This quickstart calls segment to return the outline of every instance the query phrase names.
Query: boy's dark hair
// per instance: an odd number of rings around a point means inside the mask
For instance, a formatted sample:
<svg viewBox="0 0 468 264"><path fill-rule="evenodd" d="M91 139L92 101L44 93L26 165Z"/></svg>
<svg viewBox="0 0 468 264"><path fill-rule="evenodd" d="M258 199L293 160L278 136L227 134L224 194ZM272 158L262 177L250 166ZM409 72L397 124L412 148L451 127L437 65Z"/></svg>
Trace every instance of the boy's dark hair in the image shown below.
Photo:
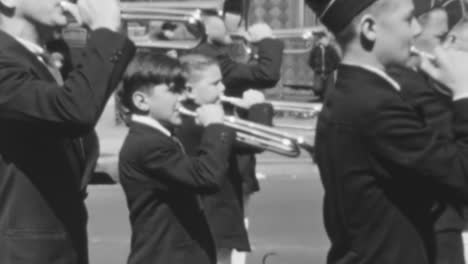
<svg viewBox="0 0 468 264"><path fill-rule="evenodd" d="M182 93L185 89L186 79L182 70L182 66L178 60L163 54L149 53L137 53L133 60L129 65L123 77L122 86L118 94L121 104L126 108L127 112L132 113L142 114L142 111L133 104L132 96L137 91L142 91L150 94L152 88L156 85L163 84L167 84L171 92L178 93Z"/></svg>

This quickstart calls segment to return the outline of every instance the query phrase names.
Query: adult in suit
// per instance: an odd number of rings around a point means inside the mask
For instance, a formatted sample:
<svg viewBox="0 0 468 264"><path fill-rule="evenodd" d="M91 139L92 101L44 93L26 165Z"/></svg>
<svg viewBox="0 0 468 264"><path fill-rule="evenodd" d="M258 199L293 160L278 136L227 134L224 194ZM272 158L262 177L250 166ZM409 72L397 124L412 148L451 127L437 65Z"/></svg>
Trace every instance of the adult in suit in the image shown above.
<svg viewBox="0 0 468 264"><path fill-rule="evenodd" d="M450 92L444 87L435 82L425 74L417 69L418 57L414 56L410 61L409 67L394 67L389 70L390 75L401 85L401 95L421 116L428 125L434 128L440 135L452 140L454 137L452 129L453 112L453 105ZM433 212L435 237L435 247L436 263L441 264L461 264L465 263L464 259L462 234L465 224L465 220L463 216L463 202L456 197L450 189L444 189L434 184L433 192L438 194L436 197L438 205L434 208ZM432 8L427 12L419 16L418 19L422 27L422 32L415 38L415 44L419 49L432 54L436 46L441 46L449 31L448 17L445 9L437 6Z"/></svg>
<svg viewBox="0 0 468 264"><path fill-rule="evenodd" d="M134 45L125 37L117 33L120 25L120 10L116 0L81 0L75 5L66 6L70 12L80 15L84 25L90 29L88 42L76 60L74 68L64 80L57 68L49 64L49 55L45 49L55 30L67 25L67 12L58 0L5 0L0 3L1 16L0 29L0 76L1 82L0 101L0 153L3 158L0 175L0 230L0 263L45 263L49 264L68 263L88 263L86 223L87 214L84 202L86 194L86 185L97 159L97 141L93 129L109 97L119 81L122 73L135 50Z"/></svg>
<svg viewBox="0 0 468 264"><path fill-rule="evenodd" d="M435 132L411 105L402 98L400 85L385 72L390 65L406 65L414 38L422 31L414 15L414 3L410 0L393 1L389 0L345 1L320 1L308 0L308 5L320 16L322 21L335 35L343 51L343 60L338 69L336 85L325 97L324 106L318 119L315 143L316 158L325 192L324 199L324 222L331 244L326 263L434 263L435 234L432 213L437 200L437 194L429 185L450 189L461 200L468 194L468 140L468 96L468 80L465 72L467 53L449 48L435 50L436 64L423 57L421 66L431 77L447 86L453 93L454 117L453 123L454 139L449 139Z"/></svg>

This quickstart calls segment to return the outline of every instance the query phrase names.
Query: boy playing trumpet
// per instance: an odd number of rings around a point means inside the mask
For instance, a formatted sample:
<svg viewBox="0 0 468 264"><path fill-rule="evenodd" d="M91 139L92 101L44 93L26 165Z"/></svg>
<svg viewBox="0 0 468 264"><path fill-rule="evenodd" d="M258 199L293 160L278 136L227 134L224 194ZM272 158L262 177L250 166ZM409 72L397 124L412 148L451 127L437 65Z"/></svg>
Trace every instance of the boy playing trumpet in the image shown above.
<svg viewBox="0 0 468 264"><path fill-rule="evenodd" d="M258 149L237 144L234 150L230 153L228 170L221 175L220 191L213 194L203 195L202 200L208 223L213 234L217 250L218 263L230 263L232 249L242 251L250 251L250 246L246 229L244 225L243 198L243 192L242 188L243 180L237 165L237 153L258 152ZM221 104L225 87L222 81L222 76L220 68L216 60L200 54L189 54L180 58L187 75L188 96L192 101L184 105L191 110L207 104ZM200 146L204 129L196 125L191 118L183 118L182 126L178 128L176 134L181 140L189 155L195 155ZM264 101L263 93L251 90L246 92L244 98L236 102L238 106L248 109L249 117L264 116L256 114L260 111L272 112L272 105L258 104Z"/></svg>
<svg viewBox="0 0 468 264"><path fill-rule="evenodd" d="M226 171L235 133L221 124L224 117L221 105L204 105L197 109L197 120L204 128L197 153L191 156L187 155L177 139L173 135L174 128L182 123L178 110L181 100L185 99L185 81L180 63L175 59L163 55L149 54L139 54L129 67L123 81L123 88L120 94L123 104L132 113L130 129L120 153L119 167L121 183L127 198L132 229L131 252L127 263L162 263L169 264L192 263L208 264L215 263L215 254L213 240L199 198L199 194L218 190Z"/></svg>

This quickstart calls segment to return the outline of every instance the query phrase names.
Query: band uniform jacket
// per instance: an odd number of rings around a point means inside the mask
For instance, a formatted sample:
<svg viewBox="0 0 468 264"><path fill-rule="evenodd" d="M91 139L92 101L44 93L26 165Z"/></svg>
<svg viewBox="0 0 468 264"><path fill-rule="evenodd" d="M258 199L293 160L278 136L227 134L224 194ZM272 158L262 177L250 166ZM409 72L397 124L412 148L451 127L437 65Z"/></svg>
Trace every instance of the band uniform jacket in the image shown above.
<svg viewBox="0 0 468 264"><path fill-rule="evenodd" d="M401 95L405 101L412 105L425 121L426 123L443 136L453 140L452 124L453 116L453 105L451 96L449 91L442 86L436 84L426 75L408 68L398 67L394 67L389 72L394 79L401 85ZM438 206L434 207L435 231L459 230L463 230L465 223L463 215L463 201L460 201L459 197L453 196L453 190L441 188L436 184L433 191L438 194Z"/></svg>
<svg viewBox="0 0 468 264"><path fill-rule="evenodd" d="M265 89L274 87L281 78L281 68L283 55L284 43L280 40L267 38L260 41L257 45L257 58L251 64L241 63L234 61L223 48L216 45L204 42L194 50L217 59L220 66L225 87L225 94L229 96L242 97L243 92L249 89ZM244 180L244 193L249 194L259 190L259 184L255 174L256 162L256 158L254 154L250 153L239 153L237 160L238 169ZM228 113L233 113L234 109L226 109Z"/></svg>
<svg viewBox="0 0 468 264"><path fill-rule="evenodd" d="M186 155L180 145L159 130L144 124L132 122L120 153L119 169L122 186L125 192L130 213L130 220L132 228L131 251L128 261L129 264L151 263L178 264L183 263L212 264L216 263L216 253L212 235L209 229L198 195L205 192L212 192L219 189L221 178L228 166L228 158L235 135L232 130L218 124L209 125L203 134L197 157L190 157Z"/></svg>
<svg viewBox="0 0 468 264"><path fill-rule="evenodd" d="M416 263L420 264L433 263L434 237L432 210L436 200L436 194L424 183L436 183L463 197L467 195L468 171L468 98L454 101L454 119L453 128L455 140L448 139L433 131L410 105L401 96L394 85L388 80L369 70L357 66L339 65L336 86L325 98L324 106L318 118L316 140L316 158L325 192L324 199L324 221L326 230L331 242L331 248L328 254L327 263L356 263L405 264Z"/></svg>
<svg viewBox="0 0 468 264"><path fill-rule="evenodd" d="M209 225L214 237L217 248L227 248L236 249L240 251L250 251L250 245L246 228L244 224L243 189L245 179L237 166L238 162L239 154L256 153L259 149L236 142L229 158L229 166L227 172L222 177L219 191L201 196L204 209ZM201 143L204 128L196 124L193 118L189 117L183 117L183 124L176 130L176 134L182 143L189 155L193 156L197 153ZM268 124L272 116L272 106L269 104L254 104L249 110L247 119L259 123ZM197 105L192 103L184 105L188 109L196 109Z"/></svg>
<svg viewBox="0 0 468 264"><path fill-rule="evenodd" d="M241 97L243 92L249 89L264 89L274 87L281 78L281 72L282 56L278 56L283 53L284 45L281 40L267 38L262 40L258 44L258 55L255 63L249 64L237 62L230 57L225 47L205 42L196 47L194 51L217 59L221 69L223 79L223 83L226 88L225 93L229 96L234 96Z"/></svg>
<svg viewBox="0 0 468 264"><path fill-rule="evenodd" d="M92 168L98 155L86 156L85 150L80 143L80 138L91 133L109 97L119 81L124 69L134 53L135 47L127 38L105 29L99 29L90 33L88 44L77 59L75 67L63 85L58 85L44 63L12 37L4 32L0 32L0 151L2 158L0 168L0 263L71 264L88 263L86 226L87 214L84 203L85 184L86 168ZM90 145L89 149L97 149Z"/></svg>

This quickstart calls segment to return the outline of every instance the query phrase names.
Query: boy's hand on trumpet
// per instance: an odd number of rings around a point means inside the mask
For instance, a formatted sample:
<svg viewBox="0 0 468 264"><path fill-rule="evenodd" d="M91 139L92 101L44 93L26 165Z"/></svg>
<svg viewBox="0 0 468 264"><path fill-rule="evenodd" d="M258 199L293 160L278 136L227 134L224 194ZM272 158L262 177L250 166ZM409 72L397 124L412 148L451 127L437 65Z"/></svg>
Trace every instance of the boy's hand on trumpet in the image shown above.
<svg viewBox="0 0 468 264"><path fill-rule="evenodd" d="M421 57L421 69L431 76L435 80L443 84L452 91L454 100L464 98L468 98L468 76L465 71L468 67L468 52L459 50L449 47L439 47L434 50L435 60L430 60L424 57Z"/></svg>
<svg viewBox="0 0 468 264"><path fill-rule="evenodd" d="M263 93L257 90L249 89L243 93L243 97L242 99L246 107L244 108L249 108L253 105L255 104L264 103L265 101L265 97Z"/></svg>
<svg viewBox="0 0 468 264"><path fill-rule="evenodd" d="M265 97L263 93L257 90L251 89L249 89L243 93L243 97L242 98L232 97L222 96L221 99L222 101L227 102L237 107L245 109L249 109L252 105L265 102Z"/></svg>
<svg viewBox="0 0 468 264"><path fill-rule="evenodd" d="M251 43L257 43L264 39L270 38L274 38L273 30L272 29L268 24L262 22L254 24L248 28L249 37Z"/></svg>
<svg viewBox="0 0 468 264"><path fill-rule="evenodd" d="M200 106L196 111L197 113L197 122L203 126L205 127L211 124L213 124L217 123L222 124L224 120L224 112L222 106L219 104L208 104Z"/></svg>
<svg viewBox="0 0 468 264"><path fill-rule="evenodd" d="M64 11L70 14L80 24L87 27L92 30L95 30L101 28L105 28L114 31L119 31L121 22L120 11L120 6L118 0L78 0L76 4L74 4L69 1L62 1L61 5Z"/></svg>

